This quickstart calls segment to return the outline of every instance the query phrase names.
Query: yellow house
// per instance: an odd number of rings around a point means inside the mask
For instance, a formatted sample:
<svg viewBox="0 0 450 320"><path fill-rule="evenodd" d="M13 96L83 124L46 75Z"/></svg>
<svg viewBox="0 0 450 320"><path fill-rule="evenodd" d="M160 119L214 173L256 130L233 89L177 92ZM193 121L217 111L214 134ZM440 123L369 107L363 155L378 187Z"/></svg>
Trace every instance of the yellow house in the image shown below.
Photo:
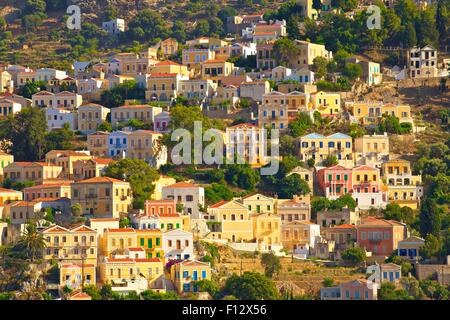
<svg viewBox="0 0 450 320"><path fill-rule="evenodd" d="M154 166L158 167L167 162L167 151L166 147L159 143L162 134L154 131L148 130L137 130L132 132L128 135L127 146L127 158L143 160L150 163Z"/></svg>
<svg viewBox="0 0 450 320"><path fill-rule="evenodd" d="M13 82L11 74L6 71L4 71L0 70L0 93L8 92L12 92L13 86Z"/></svg>
<svg viewBox="0 0 450 320"><path fill-rule="evenodd" d="M98 131L97 132L90 134L87 135L87 147L90 152L91 155L99 157L107 157L108 155L108 139L110 132Z"/></svg>
<svg viewBox="0 0 450 320"><path fill-rule="evenodd" d="M97 265L97 247L98 249L97 235L96 231L84 225L68 229L58 225L54 225L42 231L43 236L45 241L46 247L43 251L43 259L48 261L51 260L57 260L63 263L90 264Z"/></svg>
<svg viewBox="0 0 450 320"><path fill-rule="evenodd" d="M351 102L346 104L346 108L351 112L353 116L365 126L372 126L377 125L379 120L382 118L383 114L395 116L399 119L400 123L406 122L413 124L413 119L411 113L411 109L409 105L403 105L385 104L382 102Z"/></svg>
<svg viewBox="0 0 450 320"><path fill-rule="evenodd" d="M71 194L71 181L65 181L67 182L56 183L42 184L24 188L23 191L24 199L27 201L31 201L40 198L59 198L61 197L70 198Z"/></svg>
<svg viewBox="0 0 450 320"><path fill-rule="evenodd" d="M264 251L271 250L275 247L281 247L281 218L279 215L268 213L261 213L252 216L253 228L254 237L259 245L259 248Z"/></svg>
<svg viewBox="0 0 450 320"><path fill-rule="evenodd" d="M169 56L176 54L178 50L178 43L176 39L172 38L168 38L160 42L160 48L162 55L166 57Z"/></svg>
<svg viewBox="0 0 450 320"><path fill-rule="evenodd" d="M209 60L215 59L215 50L196 48L191 48L189 49L183 49L182 52L182 64L186 66L190 70L199 67L202 62Z"/></svg>
<svg viewBox="0 0 450 320"><path fill-rule="evenodd" d="M22 200L22 193L23 192L10 189L0 188L0 207L2 207L5 205L3 204L9 203L13 201L18 201Z"/></svg>
<svg viewBox="0 0 450 320"><path fill-rule="evenodd" d="M189 76L189 72L187 66L183 65L177 63L172 61L167 60L165 61L161 61L149 67L149 73L152 74L157 73L178 74L185 76Z"/></svg>
<svg viewBox="0 0 450 320"><path fill-rule="evenodd" d="M236 125L226 128L226 134L225 138L226 152L227 159L234 160L236 156L252 166L258 167L266 165L267 161L266 160L265 153L266 143L268 140L263 137L262 129L254 125L246 123Z"/></svg>
<svg viewBox="0 0 450 320"><path fill-rule="evenodd" d="M59 267L60 277L60 286L63 287L67 286L69 288L74 290L81 289L83 285L96 285L96 266L93 264L69 263L61 263Z"/></svg>
<svg viewBox="0 0 450 320"><path fill-rule="evenodd" d="M175 179L169 176L164 175L160 175L158 180L154 181L155 188L153 193L151 197L151 200L162 200L162 188L176 183Z"/></svg>
<svg viewBox="0 0 450 320"><path fill-rule="evenodd" d="M239 242L242 240L253 240L253 230L252 221L250 217L250 213L247 207L237 201L233 200L231 201L222 201L213 205L208 208L208 219L205 218L210 226L211 232L207 237L214 239L221 239L228 240L232 242Z"/></svg>
<svg viewBox="0 0 450 320"><path fill-rule="evenodd" d="M95 159L83 160L78 160L73 163L73 180L77 181L96 177L100 177L104 172L108 165L112 163L114 159L108 158L93 158Z"/></svg>
<svg viewBox="0 0 450 320"><path fill-rule="evenodd" d="M329 156L335 156L337 159L340 165L348 168L353 167L354 163L353 158L353 145L352 138L345 134L337 133L327 136L315 133L313 133L303 136L298 139L299 153L299 157L301 161L306 161L310 159L315 159L315 165L323 165L323 161Z"/></svg>
<svg viewBox="0 0 450 320"><path fill-rule="evenodd" d="M311 107L314 111L318 111L322 116L335 116L341 113L341 99L339 93L328 93L321 91L320 92L312 93L310 96L311 103Z"/></svg>
<svg viewBox="0 0 450 320"><path fill-rule="evenodd" d="M274 213L275 209L276 199L272 198L259 193L255 193L242 197L239 201L252 213Z"/></svg>
<svg viewBox="0 0 450 320"><path fill-rule="evenodd" d="M147 229L145 230L136 230L137 240L137 245L145 250L146 257L150 259L151 258L159 258L164 259L164 252L162 248L162 234L161 230L153 230Z"/></svg>
<svg viewBox="0 0 450 320"><path fill-rule="evenodd" d="M84 134L90 133L94 133L99 125L104 121L105 121L107 116L110 111L110 109L100 105L91 103L91 104L82 105L78 109L78 127L80 131Z"/></svg>
<svg viewBox="0 0 450 320"><path fill-rule="evenodd" d="M326 50L325 45L312 43L310 42L299 40L295 40L295 44L298 49L298 54L294 55L289 59L288 64L295 69L308 68L308 66L313 65L315 57L323 57L328 60L332 60L332 52Z"/></svg>
<svg viewBox="0 0 450 320"><path fill-rule="evenodd" d="M118 217L122 213L127 213L131 209L132 197L130 183L109 177L96 177L75 182L71 186L71 201L72 205L77 204L81 205L83 215L110 217Z"/></svg>
<svg viewBox="0 0 450 320"><path fill-rule="evenodd" d="M72 179L74 171L74 163L79 160L87 160L92 159L92 156L86 153L81 151L63 150L52 150L47 153L45 157L45 162L60 166L63 168L61 177L67 179Z"/></svg>
<svg viewBox="0 0 450 320"><path fill-rule="evenodd" d="M263 95L262 102L258 109L258 125L261 127L268 127L274 129L278 129L283 130L288 128L289 118L289 107L286 101L286 95L276 91L269 92L270 93Z"/></svg>
<svg viewBox="0 0 450 320"><path fill-rule="evenodd" d="M207 280L211 280L211 268L209 263L197 261L198 260L185 260L174 264L171 266L170 273L170 277L175 287L176 291L180 293L187 292L197 292L198 288L195 281Z"/></svg>
<svg viewBox="0 0 450 320"><path fill-rule="evenodd" d="M4 180L3 179L3 170L5 167L13 162L14 162L14 156L6 153L2 151L0 151L0 181Z"/></svg>
<svg viewBox="0 0 450 320"><path fill-rule="evenodd" d="M56 179L61 178L63 168L57 165L43 162L14 162L7 165L4 169L4 179L9 179L13 181L21 182L28 181L33 181L37 183L41 183L47 180Z"/></svg>
<svg viewBox="0 0 450 320"><path fill-rule="evenodd" d="M233 74L234 64L225 60L213 59L215 60L209 60L202 62L201 67L201 76L203 80L211 80L221 86L221 81L222 77L229 76Z"/></svg>
<svg viewBox="0 0 450 320"><path fill-rule="evenodd" d="M420 200L423 195L423 187L420 175L413 175L411 170L410 161L399 159L395 159L384 162L381 167L383 180L387 186L388 196L388 202L392 203L396 203L402 206L407 206L413 209L417 209L419 206Z"/></svg>
<svg viewBox="0 0 450 320"><path fill-rule="evenodd" d="M122 122L126 122L131 119L136 119L145 123L146 124L152 124L154 121L154 117L158 114L162 112L162 107L156 107L148 105L126 105L115 108L111 108L111 123L114 128L116 128L118 124Z"/></svg>
<svg viewBox="0 0 450 320"><path fill-rule="evenodd" d="M379 164L389 157L389 138L386 133L382 135L365 135L362 137L356 138L354 145L355 164L360 165L370 165L374 166Z"/></svg>
<svg viewBox="0 0 450 320"><path fill-rule="evenodd" d="M179 88L179 82L182 80L186 80L190 79L186 76L181 75L177 73L151 73L147 80L147 89L145 92L145 99L148 101L154 101L169 102L176 98Z"/></svg>
<svg viewBox="0 0 450 320"><path fill-rule="evenodd" d="M155 286L157 282L163 281L164 267L162 260L158 258L147 259L143 258L118 257L114 258L105 257L103 261L99 265L99 282L102 284L110 284L113 291L119 291L125 293L131 291L135 291L139 293ZM158 284L157 288L162 288L164 287ZM155 290L158 291L166 291L164 290Z"/></svg>
<svg viewBox="0 0 450 320"><path fill-rule="evenodd" d="M101 244L101 254L107 257L111 257L117 254L124 254L126 248L137 247L137 240L136 233L135 229L129 228L106 228L103 234Z"/></svg>

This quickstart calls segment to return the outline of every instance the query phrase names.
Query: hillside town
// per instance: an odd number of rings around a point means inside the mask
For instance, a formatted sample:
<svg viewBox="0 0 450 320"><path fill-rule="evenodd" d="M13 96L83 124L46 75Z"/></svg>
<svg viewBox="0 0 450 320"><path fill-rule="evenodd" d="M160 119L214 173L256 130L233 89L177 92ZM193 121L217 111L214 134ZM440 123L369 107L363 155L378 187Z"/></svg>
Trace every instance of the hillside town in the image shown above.
<svg viewBox="0 0 450 320"><path fill-rule="evenodd" d="M376 43L362 53L343 40L331 47L325 34L329 17L365 22L365 13L371 5L383 5L383 17L405 14L404 7L425 20L432 12L438 12L445 1L326 1L298 0L284 3L266 12L262 3L252 13L222 9L217 16L224 32L214 31L210 24L205 32L196 34L202 21L195 25L193 35L180 38L175 31L153 43L137 40L126 51L116 46L90 57L86 32L93 32L113 43L146 37L149 30L157 31L156 12L145 8L133 20L110 8L107 19L93 26L81 26L78 52L85 52L62 67L61 61L37 65L0 58L0 300L43 300L141 300L303 299L316 300L450 300L450 131L450 98L447 81L450 70L448 15L443 32L432 18L435 37L413 27L414 37L399 45ZM0 38L8 39L16 23L0 17ZM243 285L261 285L261 296L250 296ZM37 3L27 0L23 11Z"/></svg>

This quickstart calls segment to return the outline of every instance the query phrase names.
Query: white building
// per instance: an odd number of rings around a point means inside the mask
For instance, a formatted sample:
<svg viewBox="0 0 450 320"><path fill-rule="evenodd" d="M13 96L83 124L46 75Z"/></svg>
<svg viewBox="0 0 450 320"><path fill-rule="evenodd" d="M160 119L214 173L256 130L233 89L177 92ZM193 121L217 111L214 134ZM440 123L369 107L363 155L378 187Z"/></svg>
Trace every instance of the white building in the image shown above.
<svg viewBox="0 0 450 320"><path fill-rule="evenodd" d="M57 107L67 109L77 109L82 104L83 100L82 96L78 94L72 92L66 91L60 92L55 94L44 90L36 93L32 96L32 100L33 106L46 107Z"/></svg>
<svg viewBox="0 0 450 320"><path fill-rule="evenodd" d="M125 31L125 21L126 20L117 18L109 21L103 22L102 23L102 28L107 31L111 35L117 35L120 33Z"/></svg>
<svg viewBox="0 0 450 320"><path fill-rule="evenodd" d="M276 81L279 82L284 80L290 76L291 76L292 72L292 69L282 66L277 66L271 70L271 79Z"/></svg>
<svg viewBox="0 0 450 320"><path fill-rule="evenodd" d="M427 78L436 77L438 74L438 57L437 59L438 52L436 49L429 45L422 48L415 47L407 51L407 58L408 74L409 78Z"/></svg>
<svg viewBox="0 0 450 320"><path fill-rule="evenodd" d="M35 75L35 80L38 81L42 81L47 82L50 80L55 78L61 80L69 76L66 71L63 71L50 68L41 68L36 70Z"/></svg>
<svg viewBox="0 0 450 320"><path fill-rule="evenodd" d="M315 79L315 73L307 68L302 68L298 70L295 70L291 75L287 76L286 80L295 80L301 83L302 84L310 84L314 83Z"/></svg>
<svg viewBox="0 0 450 320"><path fill-rule="evenodd" d="M179 83L177 95L182 96L189 99L199 99L201 102L205 99L211 99L215 93L217 89L217 84L212 81L214 80L207 79L209 80L191 79L187 79L183 80L180 80Z"/></svg>
<svg viewBox="0 0 450 320"><path fill-rule="evenodd" d="M59 128L63 128L64 124L69 123L69 130L78 130L77 112L72 112L74 111L67 110L60 108L51 108L45 108L46 115L47 125L48 130L58 129Z"/></svg>
<svg viewBox="0 0 450 320"><path fill-rule="evenodd" d="M8 98L0 98L0 117L6 117L11 114L16 114L16 113L21 111L23 106L19 103L12 100Z"/></svg>
<svg viewBox="0 0 450 320"><path fill-rule="evenodd" d="M193 233L180 229L176 229L169 231L162 233L162 247L166 261L174 259L181 259L185 260L194 258L193 241Z"/></svg>
<svg viewBox="0 0 450 320"><path fill-rule="evenodd" d="M183 182L179 182L162 188L162 195L163 199L170 200L174 200L178 203L183 205L183 213L188 214L195 219L201 218L201 213L199 209L199 205L204 206L205 202L204 188L191 183Z"/></svg>
<svg viewBox="0 0 450 320"><path fill-rule="evenodd" d="M108 155L112 158L120 158L127 153L128 135L131 133L127 131L115 131L111 133L110 133L108 137Z"/></svg>

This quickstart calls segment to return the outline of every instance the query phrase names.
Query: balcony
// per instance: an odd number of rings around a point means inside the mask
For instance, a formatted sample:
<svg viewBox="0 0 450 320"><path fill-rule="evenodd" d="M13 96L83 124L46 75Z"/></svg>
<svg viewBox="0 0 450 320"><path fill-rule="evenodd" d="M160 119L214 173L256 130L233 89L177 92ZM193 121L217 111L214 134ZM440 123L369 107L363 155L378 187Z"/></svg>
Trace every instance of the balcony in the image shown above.
<svg viewBox="0 0 450 320"><path fill-rule="evenodd" d="M122 195L120 198L120 200L124 201L127 200L127 196Z"/></svg>
<svg viewBox="0 0 450 320"><path fill-rule="evenodd" d="M382 239L380 238L376 238L378 239L369 239L369 242L373 244L377 244L381 243Z"/></svg>
<svg viewBox="0 0 450 320"><path fill-rule="evenodd" d="M87 199L91 199L98 198L98 195L96 194L89 193L91 194L86 194L85 197Z"/></svg>

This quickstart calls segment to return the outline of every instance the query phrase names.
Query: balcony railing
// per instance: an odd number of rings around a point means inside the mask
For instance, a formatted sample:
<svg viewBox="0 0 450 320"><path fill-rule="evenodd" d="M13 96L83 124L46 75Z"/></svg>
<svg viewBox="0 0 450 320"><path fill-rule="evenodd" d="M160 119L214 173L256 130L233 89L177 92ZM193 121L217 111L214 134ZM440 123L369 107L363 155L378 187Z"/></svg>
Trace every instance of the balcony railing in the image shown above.
<svg viewBox="0 0 450 320"><path fill-rule="evenodd" d="M97 198L99 196L96 194L86 194L85 197L87 199Z"/></svg>

